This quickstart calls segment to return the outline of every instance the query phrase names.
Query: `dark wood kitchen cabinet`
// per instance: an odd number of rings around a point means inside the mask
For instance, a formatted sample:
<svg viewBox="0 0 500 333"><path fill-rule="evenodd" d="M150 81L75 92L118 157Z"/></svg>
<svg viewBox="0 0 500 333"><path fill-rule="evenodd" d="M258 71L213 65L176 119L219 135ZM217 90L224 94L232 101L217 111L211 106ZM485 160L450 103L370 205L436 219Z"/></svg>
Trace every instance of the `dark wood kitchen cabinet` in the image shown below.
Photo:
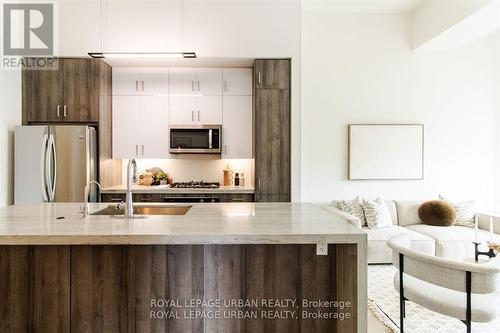
<svg viewBox="0 0 500 333"><path fill-rule="evenodd" d="M24 70L22 74L22 96L23 124L40 123L99 123L100 94L101 90L107 88L101 86L101 74L104 66L101 60L97 59L63 58L53 60L57 66L57 70Z"/></svg>
<svg viewBox="0 0 500 333"><path fill-rule="evenodd" d="M290 83L290 60L257 60L254 68L256 72L260 69L270 69L263 72L272 72L272 79L265 81L266 88L259 88L256 80L255 99L255 170L256 192L256 202L290 202L291 164L290 156L291 144L291 128Z"/></svg>
<svg viewBox="0 0 500 333"><path fill-rule="evenodd" d="M257 59L254 64L254 71L255 89L282 89L289 90L290 84L290 60L282 59Z"/></svg>
<svg viewBox="0 0 500 333"><path fill-rule="evenodd" d="M172 202L185 199L190 201L194 198L199 199L195 201L205 200L207 202L211 202L213 198L217 202L254 202L254 193L134 193L133 198L134 202L152 202L150 203ZM101 202L109 202L114 203L125 202L126 195L123 193L103 193L101 196Z"/></svg>

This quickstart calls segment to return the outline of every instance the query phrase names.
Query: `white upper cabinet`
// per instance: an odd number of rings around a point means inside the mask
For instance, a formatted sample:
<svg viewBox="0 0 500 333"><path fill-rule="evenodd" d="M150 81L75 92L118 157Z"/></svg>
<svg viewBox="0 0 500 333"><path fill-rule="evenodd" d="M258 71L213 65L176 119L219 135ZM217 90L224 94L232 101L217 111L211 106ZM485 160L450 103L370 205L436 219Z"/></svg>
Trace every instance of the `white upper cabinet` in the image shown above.
<svg viewBox="0 0 500 333"><path fill-rule="evenodd" d="M169 158L169 142L168 97L164 96L142 96L142 103L141 142L140 153L142 158Z"/></svg>
<svg viewBox="0 0 500 333"><path fill-rule="evenodd" d="M252 158L252 140L253 136L252 123L252 96L224 96L223 101L223 113L224 111L222 134L222 152L221 157L228 159L248 159Z"/></svg>
<svg viewBox="0 0 500 333"><path fill-rule="evenodd" d="M113 69L113 95L161 95L168 96L168 69L160 68L133 68L119 67Z"/></svg>
<svg viewBox="0 0 500 333"><path fill-rule="evenodd" d="M189 95L222 96L222 69L206 68L171 68L169 76L170 94L180 96Z"/></svg>
<svg viewBox="0 0 500 333"><path fill-rule="evenodd" d="M141 158L169 158L168 139L168 128L169 124L168 117L168 97L164 96L113 96L113 158L118 159Z"/></svg>
<svg viewBox="0 0 500 333"><path fill-rule="evenodd" d="M196 94L206 96L218 96L222 95L222 70L220 69L205 68L205 69L198 68L196 71Z"/></svg>
<svg viewBox="0 0 500 333"><path fill-rule="evenodd" d="M139 85L140 79L141 79L140 70L135 68L113 68L112 73L112 95L140 95Z"/></svg>
<svg viewBox="0 0 500 333"><path fill-rule="evenodd" d="M103 13L104 19L104 33L105 37L104 44L105 51L114 52L177 52L182 49L181 41L182 9L182 4L183 0L103 0L105 5Z"/></svg>
<svg viewBox="0 0 500 333"><path fill-rule="evenodd" d="M177 96L171 95L169 98L169 116L170 124L190 124L197 123L198 115L196 111L196 100L194 96Z"/></svg>
<svg viewBox="0 0 500 333"><path fill-rule="evenodd" d="M231 96L251 96L253 89L252 85L253 73L252 69L248 68L228 68L223 70L223 94Z"/></svg>
<svg viewBox="0 0 500 333"><path fill-rule="evenodd" d="M159 95L168 96L168 69L162 68L148 68L146 69L142 69L141 74L140 88L142 95Z"/></svg>
<svg viewBox="0 0 500 333"><path fill-rule="evenodd" d="M169 96L170 123L178 125L211 124L222 124L222 70L214 68L171 68L169 71Z"/></svg>
<svg viewBox="0 0 500 333"><path fill-rule="evenodd" d="M53 18L59 18L59 51L54 55L66 57L77 57L88 56L88 52L97 52L101 50L101 0L57 0L59 14Z"/></svg>
<svg viewBox="0 0 500 333"><path fill-rule="evenodd" d="M171 68L169 72L169 81L170 95L175 96L180 96L195 95L195 90L196 74L194 69L190 68Z"/></svg>
<svg viewBox="0 0 500 333"><path fill-rule="evenodd" d="M196 121L202 124L222 124L222 120L223 116L222 111L222 96L201 96L196 98Z"/></svg>
<svg viewBox="0 0 500 333"><path fill-rule="evenodd" d="M139 157L139 147L141 139L141 131L140 127L141 117L141 96L113 96L112 127L112 137L113 145L112 150L114 159L125 159Z"/></svg>

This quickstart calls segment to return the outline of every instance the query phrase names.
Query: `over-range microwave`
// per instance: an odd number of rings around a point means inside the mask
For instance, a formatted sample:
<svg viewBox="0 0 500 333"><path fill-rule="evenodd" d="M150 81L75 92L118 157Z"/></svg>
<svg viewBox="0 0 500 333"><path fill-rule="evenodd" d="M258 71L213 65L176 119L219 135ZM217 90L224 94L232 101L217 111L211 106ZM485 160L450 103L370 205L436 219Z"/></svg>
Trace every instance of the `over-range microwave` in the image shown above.
<svg viewBox="0 0 500 333"><path fill-rule="evenodd" d="M170 125L170 153L175 154L221 154L221 143L222 125Z"/></svg>

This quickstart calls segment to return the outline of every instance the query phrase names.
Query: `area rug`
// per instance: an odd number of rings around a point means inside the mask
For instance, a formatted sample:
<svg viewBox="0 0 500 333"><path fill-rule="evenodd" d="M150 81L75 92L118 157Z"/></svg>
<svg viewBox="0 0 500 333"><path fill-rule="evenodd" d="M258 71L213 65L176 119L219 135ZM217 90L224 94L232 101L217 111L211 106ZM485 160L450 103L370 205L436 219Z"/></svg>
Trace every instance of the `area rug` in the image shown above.
<svg viewBox="0 0 500 333"><path fill-rule="evenodd" d="M399 295L394 288L392 283L394 274L397 270L391 265L369 265L368 270L368 284L369 308L378 319L386 326L394 332L399 332ZM434 332L445 333L458 333L467 331L464 324L460 320L438 314L419 306L414 303L407 301L406 305L405 332L412 333L430 333ZM496 333L500 332L500 318L490 323L472 323L472 332L477 333Z"/></svg>

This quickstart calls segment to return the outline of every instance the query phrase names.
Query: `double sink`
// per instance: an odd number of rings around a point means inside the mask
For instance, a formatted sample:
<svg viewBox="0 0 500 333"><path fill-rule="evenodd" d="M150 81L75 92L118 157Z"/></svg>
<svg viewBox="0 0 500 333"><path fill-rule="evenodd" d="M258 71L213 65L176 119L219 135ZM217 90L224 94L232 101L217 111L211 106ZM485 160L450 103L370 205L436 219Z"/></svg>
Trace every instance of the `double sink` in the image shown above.
<svg viewBox="0 0 500 333"><path fill-rule="evenodd" d="M134 206L134 215L144 216L151 215L185 215L189 210L193 206L173 206L150 205L152 206L144 205L139 206ZM94 212L90 213L90 215L98 215L119 216L123 216L125 212L125 208L119 208L116 206L112 205Z"/></svg>

